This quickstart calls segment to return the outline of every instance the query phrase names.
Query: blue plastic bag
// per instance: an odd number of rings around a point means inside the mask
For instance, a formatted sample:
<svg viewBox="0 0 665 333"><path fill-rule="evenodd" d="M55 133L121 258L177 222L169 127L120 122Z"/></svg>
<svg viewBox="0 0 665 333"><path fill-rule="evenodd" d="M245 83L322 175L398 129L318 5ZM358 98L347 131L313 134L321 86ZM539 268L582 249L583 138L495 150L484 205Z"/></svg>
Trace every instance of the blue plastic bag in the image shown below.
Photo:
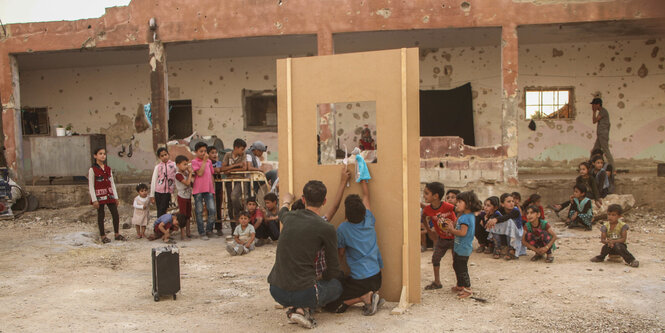
<svg viewBox="0 0 665 333"><path fill-rule="evenodd" d="M356 182L358 183L362 181L363 180L370 180L371 178L368 168L368 167L364 159L360 154L356 154L355 156L356 162Z"/></svg>

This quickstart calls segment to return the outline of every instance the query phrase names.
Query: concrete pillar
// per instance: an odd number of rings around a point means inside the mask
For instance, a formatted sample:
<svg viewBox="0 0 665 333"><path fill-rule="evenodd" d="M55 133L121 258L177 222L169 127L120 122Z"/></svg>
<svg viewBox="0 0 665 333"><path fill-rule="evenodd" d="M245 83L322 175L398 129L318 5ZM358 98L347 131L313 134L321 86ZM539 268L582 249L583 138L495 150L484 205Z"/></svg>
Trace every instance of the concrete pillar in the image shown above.
<svg viewBox="0 0 665 333"><path fill-rule="evenodd" d="M0 95L2 99L2 121L3 133L2 142L5 148L4 152L7 164L7 166L14 170L17 178L21 179L21 174L23 158L21 117L19 71L19 66L16 57L11 55L6 55L0 62L2 70L2 86Z"/></svg>
<svg viewBox="0 0 665 333"><path fill-rule="evenodd" d="M502 105L502 144L506 152L507 156L503 167L504 181L516 184L517 180L518 134L518 126L517 126L519 107L518 106L518 88L517 84L518 66L518 39L516 25L512 24L507 26L502 26L502 49L501 56L502 70L501 72L503 92Z"/></svg>
<svg viewBox="0 0 665 333"><path fill-rule="evenodd" d="M151 102L153 140L153 148L155 152L160 147L166 146L168 131L168 86L166 64L166 53L163 44L158 39L149 44L149 50L151 71L150 76Z"/></svg>
<svg viewBox="0 0 665 333"><path fill-rule="evenodd" d="M330 55L334 54L334 45L332 31L328 28L324 28L317 33L317 43L318 55Z"/></svg>

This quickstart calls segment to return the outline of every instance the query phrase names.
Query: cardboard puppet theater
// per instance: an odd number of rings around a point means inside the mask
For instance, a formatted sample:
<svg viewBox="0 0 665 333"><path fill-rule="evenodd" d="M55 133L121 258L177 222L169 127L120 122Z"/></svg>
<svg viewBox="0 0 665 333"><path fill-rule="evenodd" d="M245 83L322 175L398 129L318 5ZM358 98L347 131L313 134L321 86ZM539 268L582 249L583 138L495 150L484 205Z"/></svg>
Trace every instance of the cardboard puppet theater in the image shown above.
<svg viewBox="0 0 665 333"><path fill-rule="evenodd" d="M420 165L419 150L419 61L417 48L313 57L281 59L277 61L280 188L299 197L306 182L310 180L321 180L328 188L328 202L334 195L339 183L340 169L345 153L349 153L360 144L367 147L362 153L372 178L369 183L372 211L376 217L376 228L379 246L384 261L382 294L388 301L400 301L400 305L420 302L420 282L419 171ZM344 195L362 193L354 174ZM338 225L345 220L343 203L331 223ZM352 157L349 161L349 169L354 171L356 162Z"/></svg>

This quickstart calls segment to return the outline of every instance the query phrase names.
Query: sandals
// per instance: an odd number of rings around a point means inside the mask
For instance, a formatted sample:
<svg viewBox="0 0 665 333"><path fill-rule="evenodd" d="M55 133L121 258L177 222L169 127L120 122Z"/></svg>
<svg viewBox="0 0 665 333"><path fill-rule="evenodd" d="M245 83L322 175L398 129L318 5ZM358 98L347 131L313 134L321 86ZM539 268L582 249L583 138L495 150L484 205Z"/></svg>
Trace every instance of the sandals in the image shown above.
<svg viewBox="0 0 665 333"><path fill-rule="evenodd" d="M501 256L500 252L495 250L493 255L493 259L500 259L501 257Z"/></svg>
<svg viewBox="0 0 665 333"><path fill-rule="evenodd" d="M462 290L457 295L459 299L463 299L469 297L473 294L472 290L467 288L462 288Z"/></svg>
<svg viewBox="0 0 665 333"><path fill-rule="evenodd" d="M485 248L484 254L492 254L493 252L493 248L489 246Z"/></svg>
<svg viewBox="0 0 665 333"><path fill-rule="evenodd" d="M552 263L554 261L554 257L550 256L548 256L545 260L546 263Z"/></svg>
<svg viewBox="0 0 665 333"><path fill-rule="evenodd" d="M536 255L534 255L530 260L535 262L536 261L540 260L541 258L542 260L542 255L538 254Z"/></svg>
<svg viewBox="0 0 665 333"><path fill-rule="evenodd" d="M114 237L115 240L120 241L126 241L126 238L122 235L118 235Z"/></svg>
<svg viewBox="0 0 665 333"><path fill-rule="evenodd" d="M317 325L316 321L312 317L308 310L303 309L305 314L299 314L295 308L289 308L286 312L288 318L290 323L298 324L302 327L311 329L316 327Z"/></svg>
<svg viewBox="0 0 665 333"><path fill-rule="evenodd" d="M112 241L107 237L105 236L101 238L101 242L104 244L109 243Z"/></svg>
<svg viewBox="0 0 665 333"><path fill-rule="evenodd" d="M451 292L457 293L461 292L464 288L464 287L453 286L452 288L451 286Z"/></svg>
<svg viewBox="0 0 665 333"><path fill-rule="evenodd" d="M481 247L480 245L476 251L476 253L484 253L486 251L486 247L483 245L481 245Z"/></svg>
<svg viewBox="0 0 665 333"><path fill-rule="evenodd" d="M442 287L442 285L441 284L437 284L434 282L425 287L425 290L432 290L441 289Z"/></svg>
<svg viewBox="0 0 665 333"><path fill-rule="evenodd" d="M510 249L506 254L504 258L504 259L509 261L510 260L516 260L520 258L515 255L515 251L514 249Z"/></svg>

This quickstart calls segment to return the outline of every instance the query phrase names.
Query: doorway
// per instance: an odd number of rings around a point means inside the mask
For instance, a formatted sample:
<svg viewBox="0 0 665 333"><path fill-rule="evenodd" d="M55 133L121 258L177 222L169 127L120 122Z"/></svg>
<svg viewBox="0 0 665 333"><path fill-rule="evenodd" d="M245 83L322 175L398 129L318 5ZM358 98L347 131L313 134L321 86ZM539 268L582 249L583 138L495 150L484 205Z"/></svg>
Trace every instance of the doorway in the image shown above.
<svg viewBox="0 0 665 333"><path fill-rule="evenodd" d="M184 138L190 136L193 132L192 109L192 105L191 100L175 100L173 101L169 101L169 105L168 130L169 140Z"/></svg>
<svg viewBox="0 0 665 333"><path fill-rule="evenodd" d="M475 139L471 83L468 83L464 85L450 90L420 90L420 136L457 136L463 138L465 145L475 146Z"/></svg>

